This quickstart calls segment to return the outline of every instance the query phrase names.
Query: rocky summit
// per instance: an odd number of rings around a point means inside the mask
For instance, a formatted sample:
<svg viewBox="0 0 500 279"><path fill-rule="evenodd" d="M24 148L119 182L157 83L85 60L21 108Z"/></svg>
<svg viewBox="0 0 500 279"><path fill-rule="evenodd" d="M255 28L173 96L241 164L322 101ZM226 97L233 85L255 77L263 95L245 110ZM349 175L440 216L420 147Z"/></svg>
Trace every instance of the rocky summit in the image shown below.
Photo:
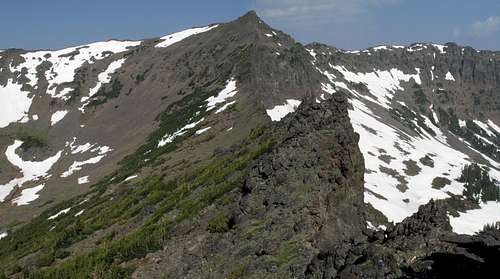
<svg viewBox="0 0 500 279"><path fill-rule="evenodd" d="M431 278L487 276L493 273L500 254L500 94L500 52L481 51L452 44L417 43L409 46L382 46L353 51L315 43L304 46L285 33L268 26L253 11L231 22L196 27L158 38L135 41L112 40L58 50L33 51L10 49L0 52L0 264L0 278Z"/></svg>

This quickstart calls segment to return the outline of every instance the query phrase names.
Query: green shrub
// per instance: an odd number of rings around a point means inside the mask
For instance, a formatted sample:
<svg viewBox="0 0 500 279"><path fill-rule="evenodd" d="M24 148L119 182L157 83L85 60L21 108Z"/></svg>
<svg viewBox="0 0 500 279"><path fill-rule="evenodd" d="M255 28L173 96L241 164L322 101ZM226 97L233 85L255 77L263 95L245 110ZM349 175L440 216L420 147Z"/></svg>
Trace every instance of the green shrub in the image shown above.
<svg viewBox="0 0 500 279"><path fill-rule="evenodd" d="M41 138L33 136L23 136L19 139L24 142L23 143L20 147L21 149L25 151L30 149L33 148L42 148L47 147L47 144L45 140Z"/></svg>
<svg viewBox="0 0 500 279"><path fill-rule="evenodd" d="M418 105L422 105L426 106L430 105L430 102L424 93L422 89L420 89L413 92L413 98L416 104Z"/></svg>
<svg viewBox="0 0 500 279"><path fill-rule="evenodd" d="M435 177L432 182L432 188L437 189L441 189L445 187L446 185L450 185L451 183L452 182L448 179L443 177Z"/></svg>
<svg viewBox="0 0 500 279"><path fill-rule="evenodd" d="M111 99L116 98L120 95L123 86L118 79L114 79L112 83L111 87L108 91L104 86L99 89L99 91L92 97L92 101L86 106L90 107L94 107L105 103Z"/></svg>
<svg viewBox="0 0 500 279"><path fill-rule="evenodd" d="M229 217L224 213L220 213L214 217L210 220L209 220L207 229L212 233L222 233L226 232L230 230L229 225Z"/></svg>
<svg viewBox="0 0 500 279"><path fill-rule="evenodd" d="M470 164L472 165L467 165L462 169L462 173L458 181L466 184L463 186L465 187L464 194L469 200L473 200L477 203L481 202L494 201L500 201L500 191L497 185L497 181L491 179L486 168L483 168L476 164Z"/></svg>

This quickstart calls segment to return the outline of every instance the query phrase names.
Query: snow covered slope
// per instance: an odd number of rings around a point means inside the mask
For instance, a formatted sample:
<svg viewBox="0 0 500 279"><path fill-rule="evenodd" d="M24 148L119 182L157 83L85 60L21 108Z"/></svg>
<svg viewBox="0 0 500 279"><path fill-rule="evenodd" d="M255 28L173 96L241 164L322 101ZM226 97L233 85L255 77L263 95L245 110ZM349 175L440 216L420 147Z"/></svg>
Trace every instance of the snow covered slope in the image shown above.
<svg viewBox="0 0 500 279"><path fill-rule="evenodd" d="M452 45L447 46L419 44L408 47L379 47L361 51L343 51L321 45L310 45L311 62L325 77L327 82L322 85L325 94L338 94L338 90L348 94L352 107L349 113L355 131L360 134L360 148L364 156L366 165L365 182L365 201L381 212L392 222L400 222L417 211L419 206L427 203L432 199L456 199L465 200L466 182L460 179L464 166L476 163L487 169L498 190L500 178L500 165L497 154L500 142L500 131L495 123L498 118L498 109L480 111L474 102L468 102L470 90L481 92L499 85L489 81L498 73L478 68L475 74L486 80L470 80L466 69L457 68L457 60L468 62L473 58L475 63L485 60L493 65L500 62L494 54L474 52ZM485 225L500 221L500 205L497 199L477 198L478 202L470 213L465 208L455 213L451 223L455 231L462 233L475 233ZM484 217L473 218L480 215Z"/></svg>
<svg viewBox="0 0 500 279"><path fill-rule="evenodd" d="M156 127L155 119L165 106L161 101L166 86L150 82L141 84L149 72L167 76L161 66L153 68L158 59L193 37L217 28L218 24L206 27L189 29L160 38L142 41L125 41L113 40L51 51L4 50L0 58L0 168L0 201L7 207L24 207L64 199L85 191L90 184L94 183L114 169L117 162L135 150ZM213 96L208 101L209 109L218 108L214 113L220 113L235 103L236 82L233 78L221 96ZM137 53L146 49L147 53Z"/></svg>
<svg viewBox="0 0 500 279"><path fill-rule="evenodd" d="M107 183L119 188L121 183L138 185L143 178L157 175L174 176L203 165L219 152L225 152L260 127L272 123L265 110L278 120L295 110L315 82L304 82L304 76L320 76L308 65L294 64L290 58L300 52L302 62L309 58L306 51L289 36L270 27L251 13L232 22L190 29L162 37L137 41L123 41L113 40L53 51L28 51L12 49L3 52L0 61L0 103L10 104L0 115L0 231L14 221L26 221L56 204L89 192ZM282 92L287 92L287 101L281 101ZM34 167L49 162L42 170ZM277 83L271 76L287 82Z"/></svg>

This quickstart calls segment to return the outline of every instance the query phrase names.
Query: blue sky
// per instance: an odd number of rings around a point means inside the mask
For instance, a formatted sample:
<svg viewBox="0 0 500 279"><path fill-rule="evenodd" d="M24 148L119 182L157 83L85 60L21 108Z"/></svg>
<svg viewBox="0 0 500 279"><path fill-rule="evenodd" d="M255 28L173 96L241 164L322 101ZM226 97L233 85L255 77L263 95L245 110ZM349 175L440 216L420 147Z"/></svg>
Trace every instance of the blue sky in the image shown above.
<svg viewBox="0 0 500 279"><path fill-rule="evenodd" d="M213 0L209 1L195 0L171 0L167 1L151 0L132 1L128 0L52 0L48 1L30 0L21 1L7 0L2 3L2 19L3 28L0 28L0 48L16 47L30 49L57 48L113 38L124 39L139 39L159 36L195 25L200 25L231 20L254 8L264 20L273 26L290 34L303 43L318 41L346 49L357 49L382 44L409 44L415 42L433 42L442 43L451 41L481 49L493 49L500 50L500 0L360 0Z"/></svg>

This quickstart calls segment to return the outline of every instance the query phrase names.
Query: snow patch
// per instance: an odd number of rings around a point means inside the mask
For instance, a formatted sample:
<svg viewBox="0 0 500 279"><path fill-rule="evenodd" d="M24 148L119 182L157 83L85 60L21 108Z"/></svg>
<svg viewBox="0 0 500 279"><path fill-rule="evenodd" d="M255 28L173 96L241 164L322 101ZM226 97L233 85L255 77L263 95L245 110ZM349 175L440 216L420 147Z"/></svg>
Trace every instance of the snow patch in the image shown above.
<svg viewBox="0 0 500 279"><path fill-rule="evenodd" d="M432 116L435 122L438 123L439 123L439 118L437 114L434 109L433 105L432 105L428 108L431 110L432 114Z"/></svg>
<svg viewBox="0 0 500 279"><path fill-rule="evenodd" d="M130 181L138 177L138 175L133 175L128 177L123 181L125 182Z"/></svg>
<svg viewBox="0 0 500 279"><path fill-rule="evenodd" d="M43 189L45 185L41 183L41 185L31 188L27 189L23 189L20 196L15 199L14 199L12 203L17 205L18 206L26 205L30 204L30 202L34 201L40 197L37 193Z"/></svg>
<svg viewBox="0 0 500 279"><path fill-rule="evenodd" d="M493 224L500 221L500 203L496 202L488 202L486 203L480 204L480 209L470 210L464 213L460 213L460 216L458 217L449 216L451 225L455 233L462 234L472 235L477 233L482 230L485 225L489 224Z"/></svg>
<svg viewBox="0 0 500 279"><path fill-rule="evenodd" d="M75 146L70 146L71 149L71 153L74 154L84 153L90 150L95 144L86 143L86 144Z"/></svg>
<svg viewBox="0 0 500 279"><path fill-rule="evenodd" d="M68 112L67 110L64 110L60 111L56 111L56 112L52 114L51 119L51 126L53 126L64 118Z"/></svg>
<svg viewBox="0 0 500 279"><path fill-rule="evenodd" d="M219 104L224 103L230 98L234 97L237 93L237 89L236 82L235 78L232 78L226 82L226 85L224 89L220 92L219 92L217 96L212 96L210 97L206 100L207 104L207 111L209 111L213 109Z"/></svg>
<svg viewBox="0 0 500 279"><path fill-rule="evenodd" d="M2 105L2 109L0 109L0 128L7 127L9 124L18 122L22 120L23 118L28 117L28 113L31 106L33 97L29 98L29 92L21 91L22 85L18 84L14 84L10 78L5 86L0 86L0 102Z"/></svg>
<svg viewBox="0 0 500 279"><path fill-rule="evenodd" d="M383 230L381 231L385 231L387 228L386 226L382 225L377 226L377 227L373 225L370 221L366 221L367 225L367 228L371 230L378 231Z"/></svg>
<svg viewBox="0 0 500 279"><path fill-rule="evenodd" d="M219 114L219 113L224 111L230 106L236 103L236 101L232 101L230 102L229 102L225 104L215 112L215 114Z"/></svg>
<svg viewBox="0 0 500 279"><path fill-rule="evenodd" d="M75 214L74 216L77 217L84 213L85 209L84 209L80 211Z"/></svg>
<svg viewBox="0 0 500 279"><path fill-rule="evenodd" d="M122 58L122 59L117 60L110 63L104 72L100 73L98 76L97 84L93 87L90 89L89 94L87 97L82 97L80 101L84 104L78 109L83 112L84 112L84 108L88 103L90 98L97 94L101 87L105 84L109 83L111 80L112 74L116 72L116 70L117 70L122 67L122 66L126 60L126 58Z"/></svg>
<svg viewBox="0 0 500 279"><path fill-rule="evenodd" d="M420 69L416 68L417 74L406 74L399 70L394 68L388 71L375 70L374 72L363 73L361 72L357 73L349 71L343 66L330 66L344 75L344 78L349 81L356 83L362 83L366 85L370 92L375 98L368 97L370 101L377 103L386 108L390 108L390 103L394 95L397 90L404 90L400 85L401 81L408 82L412 79L418 84L421 84L420 73ZM347 89L347 86L342 86ZM385 102L380 100L380 99L385 100Z"/></svg>
<svg viewBox="0 0 500 279"><path fill-rule="evenodd" d="M495 134L486 123L484 123L478 120L473 120L474 123L478 126L484 131L491 137L495 137Z"/></svg>
<svg viewBox="0 0 500 279"><path fill-rule="evenodd" d="M69 208L64 209L53 215L49 217L48 216L48 220L53 220L64 214L67 214L71 209L71 207Z"/></svg>
<svg viewBox="0 0 500 279"><path fill-rule="evenodd" d="M500 135L500 127L496 125L493 121L489 120L487 122L488 126L490 126L496 133Z"/></svg>
<svg viewBox="0 0 500 279"><path fill-rule="evenodd" d="M317 54L314 49L306 49L313 58L316 59Z"/></svg>
<svg viewBox="0 0 500 279"><path fill-rule="evenodd" d="M322 90L331 95L332 94L336 93L336 91L331 84L328 84L322 83Z"/></svg>
<svg viewBox="0 0 500 279"><path fill-rule="evenodd" d="M436 44L432 44L434 47L438 49L441 54L443 54L447 52L444 50L446 47L447 46Z"/></svg>
<svg viewBox="0 0 500 279"><path fill-rule="evenodd" d="M102 160L105 156L106 155L100 155L95 157L94 157L84 161L75 161L69 168L69 169L61 174L61 177L64 178L68 177L81 170L83 166L91 164L96 164Z"/></svg>
<svg viewBox="0 0 500 279"><path fill-rule="evenodd" d="M298 100L291 99L287 99L285 103L282 105L278 105L271 109L266 110L266 112L273 122L274 121L279 121L283 118L290 113L293 113L302 102Z"/></svg>
<svg viewBox="0 0 500 279"><path fill-rule="evenodd" d="M22 173L22 177L15 178L6 184L0 186L0 202L3 202L15 187L22 187L26 182L31 181L35 181L45 177L48 175L48 172L52 167L60 158L62 154L62 151L60 151L53 156L48 158L43 161L35 162L29 161L25 161L15 152L24 142L16 139L13 144L7 147L5 154L8 161L13 165L20 169L20 173Z"/></svg>
<svg viewBox="0 0 500 279"><path fill-rule="evenodd" d="M159 141L158 146L158 147L162 147L169 143L173 142L175 139L176 138L183 135L189 131L191 129L195 127L199 124L204 121L204 118L201 119L201 120L188 124L170 135L166 135Z"/></svg>
<svg viewBox="0 0 500 279"><path fill-rule="evenodd" d="M26 61L15 67L11 66L11 72L21 72L22 68L27 68L27 72L26 77L31 81L27 83L33 87L37 85L38 81L36 68L45 61L49 62L53 65L44 73L48 84L48 88L46 93L50 95L54 98L60 98L64 100L69 99L68 93L72 92L72 88L64 88L58 91L58 86L63 84L72 82L74 80L75 72L78 69L86 62L92 64L107 57L112 54L119 53L125 51L130 47L139 45L142 41L123 41L112 40L104 42L98 42L86 45L68 48L56 51L43 51L31 52L21 55Z"/></svg>
<svg viewBox="0 0 500 279"><path fill-rule="evenodd" d="M451 72L448 71L446 74L445 79L451 81L455 81L455 79L453 75L452 76Z"/></svg>
<svg viewBox="0 0 500 279"><path fill-rule="evenodd" d="M211 127L207 127L196 131L195 133L196 135L200 135L207 131L211 129Z"/></svg>
<svg viewBox="0 0 500 279"><path fill-rule="evenodd" d="M209 31L219 26L217 25L212 25L214 26L209 26L189 29L175 33L159 38L164 41L160 43L155 46L155 47L162 48L168 47L187 38L191 36Z"/></svg>
<svg viewBox="0 0 500 279"><path fill-rule="evenodd" d="M86 176L78 178L78 184L86 184L90 182L89 177L90 176Z"/></svg>

